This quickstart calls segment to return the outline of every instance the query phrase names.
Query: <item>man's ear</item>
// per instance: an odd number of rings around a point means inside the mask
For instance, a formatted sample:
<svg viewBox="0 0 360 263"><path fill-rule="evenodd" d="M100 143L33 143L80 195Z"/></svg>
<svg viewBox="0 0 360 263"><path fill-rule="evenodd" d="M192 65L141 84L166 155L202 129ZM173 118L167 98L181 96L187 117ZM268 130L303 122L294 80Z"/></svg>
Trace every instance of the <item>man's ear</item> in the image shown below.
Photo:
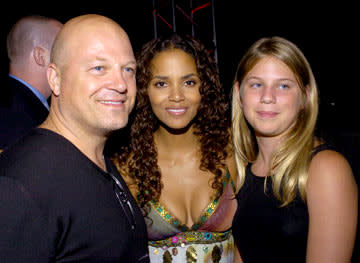
<svg viewBox="0 0 360 263"><path fill-rule="evenodd" d="M59 69L55 64L51 63L52 64L49 64L47 71L47 76L48 82L53 94L56 96L59 96L61 92L60 84L61 82L61 75Z"/></svg>
<svg viewBox="0 0 360 263"><path fill-rule="evenodd" d="M234 88L234 95L236 95L236 97L239 101L239 104L241 108L242 106L242 101L240 91L240 85L238 81L236 81L233 88Z"/></svg>
<svg viewBox="0 0 360 263"><path fill-rule="evenodd" d="M37 64L40 66L45 67L46 65L46 51L43 47L39 46L36 46L33 51L33 56L36 63Z"/></svg>

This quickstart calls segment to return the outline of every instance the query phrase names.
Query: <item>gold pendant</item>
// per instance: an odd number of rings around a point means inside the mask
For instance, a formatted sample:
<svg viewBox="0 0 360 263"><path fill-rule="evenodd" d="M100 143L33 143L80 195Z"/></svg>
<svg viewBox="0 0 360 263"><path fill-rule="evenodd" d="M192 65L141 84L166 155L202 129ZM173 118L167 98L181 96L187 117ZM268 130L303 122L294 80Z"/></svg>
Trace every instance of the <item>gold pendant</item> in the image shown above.
<svg viewBox="0 0 360 263"><path fill-rule="evenodd" d="M221 258L221 251L220 249L217 245L213 248L212 253L212 259L214 263L219 263Z"/></svg>
<svg viewBox="0 0 360 263"><path fill-rule="evenodd" d="M172 261L172 257L169 251L165 251L163 255L163 263L171 263Z"/></svg>
<svg viewBox="0 0 360 263"><path fill-rule="evenodd" d="M196 251L193 246L191 246L187 249L186 254L186 262L189 263L196 263L197 259L197 255Z"/></svg>

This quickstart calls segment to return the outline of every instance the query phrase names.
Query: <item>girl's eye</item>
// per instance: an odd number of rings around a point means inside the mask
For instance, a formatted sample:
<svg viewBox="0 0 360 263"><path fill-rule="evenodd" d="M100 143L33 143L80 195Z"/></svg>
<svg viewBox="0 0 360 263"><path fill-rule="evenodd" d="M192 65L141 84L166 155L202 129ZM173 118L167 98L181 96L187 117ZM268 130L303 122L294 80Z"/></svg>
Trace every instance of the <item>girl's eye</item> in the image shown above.
<svg viewBox="0 0 360 263"><path fill-rule="evenodd" d="M288 89L290 88L290 86L286 84L280 84L279 87L281 90Z"/></svg>
<svg viewBox="0 0 360 263"><path fill-rule="evenodd" d="M250 85L252 88L260 88L262 85L259 83L254 83Z"/></svg>

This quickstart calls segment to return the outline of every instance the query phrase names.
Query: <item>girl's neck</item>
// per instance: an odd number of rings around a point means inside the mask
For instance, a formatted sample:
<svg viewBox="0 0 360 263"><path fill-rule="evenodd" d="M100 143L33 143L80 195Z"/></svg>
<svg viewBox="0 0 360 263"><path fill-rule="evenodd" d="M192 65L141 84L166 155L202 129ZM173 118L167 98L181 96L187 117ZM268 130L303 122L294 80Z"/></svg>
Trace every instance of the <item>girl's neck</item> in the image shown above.
<svg viewBox="0 0 360 263"><path fill-rule="evenodd" d="M281 142L281 139L277 138L265 137L257 137L256 139L257 141L259 153L255 162L253 165L253 169L259 171L258 174L260 176L266 176L269 171L271 167L271 162L275 151L278 147Z"/></svg>

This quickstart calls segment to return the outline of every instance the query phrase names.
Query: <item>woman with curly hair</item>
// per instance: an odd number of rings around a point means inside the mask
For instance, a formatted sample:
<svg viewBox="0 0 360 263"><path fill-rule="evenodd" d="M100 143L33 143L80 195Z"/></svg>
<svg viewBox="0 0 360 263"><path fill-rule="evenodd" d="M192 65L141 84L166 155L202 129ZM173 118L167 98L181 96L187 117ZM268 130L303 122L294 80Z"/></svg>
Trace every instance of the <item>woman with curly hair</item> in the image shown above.
<svg viewBox="0 0 360 263"><path fill-rule="evenodd" d="M233 132L236 161L238 169L240 190L237 195L238 207L233 224L233 233L242 258L246 263L259 262L265 263L300 262L350 262L355 238L357 219L357 187L350 166L343 156L314 135L314 131L318 112L318 95L316 83L310 65L301 51L291 42L281 37L272 37L259 39L252 45L239 63L234 83L233 96Z"/></svg>
<svg viewBox="0 0 360 263"><path fill-rule="evenodd" d="M148 224L149 248L151 262L220 262L234 262L234 245L231 229L232 220L236 207L234 183L236 170L231 145L229 108L224 91L219 81L217 66L206 48L198 41L190 37L183 37L175 34L168 37L155 39L145 44L137 55L137 102L134 119L130 129L129 144L122 148L115 161L128 183L139 204L145 210L145 219Z"/></svg>

